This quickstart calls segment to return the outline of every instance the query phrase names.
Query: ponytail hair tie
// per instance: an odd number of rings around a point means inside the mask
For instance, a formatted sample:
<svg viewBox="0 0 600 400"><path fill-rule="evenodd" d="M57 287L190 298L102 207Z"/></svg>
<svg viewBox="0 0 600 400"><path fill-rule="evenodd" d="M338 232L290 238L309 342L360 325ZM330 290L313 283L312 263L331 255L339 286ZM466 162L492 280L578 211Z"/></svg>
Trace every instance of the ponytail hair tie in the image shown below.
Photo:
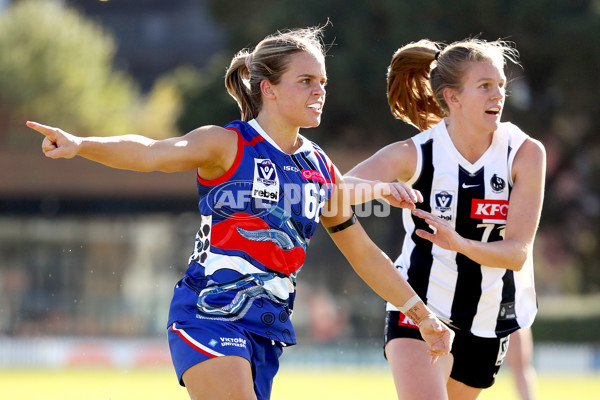
<svg viewBox="0 0 600 400"><path fill-rule="evenodd" d="M436 52L434 57L436 61L437 61L439 57L441 52L439 51Z"/></svg>
<svg viewBox="0 0 600 400"><path fill-rule="evenodd" d="M250 73L251 69L251 65L253 60L253 54L251 53L247 55L246 55L245 59L245 63L246 67Z"/></svg>

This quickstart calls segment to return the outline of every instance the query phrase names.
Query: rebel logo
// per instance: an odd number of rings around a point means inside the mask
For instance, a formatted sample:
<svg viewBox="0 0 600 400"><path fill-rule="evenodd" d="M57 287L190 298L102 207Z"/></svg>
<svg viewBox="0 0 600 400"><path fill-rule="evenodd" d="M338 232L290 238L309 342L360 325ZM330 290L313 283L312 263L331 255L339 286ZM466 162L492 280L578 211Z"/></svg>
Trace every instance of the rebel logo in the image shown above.
<svg viewBox="0 0 600 400"><path fill-rule="evenodd" d="M476 199L472 199L471 210L471 218L477 219L496 220L505 220L508 212L509 201L505 200Z"/></svg>

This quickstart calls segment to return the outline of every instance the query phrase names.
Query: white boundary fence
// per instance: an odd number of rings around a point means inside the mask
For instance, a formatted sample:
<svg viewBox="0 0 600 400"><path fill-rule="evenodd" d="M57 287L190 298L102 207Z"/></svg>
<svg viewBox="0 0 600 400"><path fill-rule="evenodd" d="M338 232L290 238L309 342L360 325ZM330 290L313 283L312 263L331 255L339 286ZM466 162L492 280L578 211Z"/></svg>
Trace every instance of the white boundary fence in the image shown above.
<svg viewBox="0 0 600 400"><path fill-rule="evenodd" d="M120 369L145 368L172 368L166 339L153 338L147 339L81 338L56 338L50 337L21 339L11 338L0 338L0 369L43 368L51 369L72 368L89 368L106 367ZM302 344L285 349L282 359L282 366L291 367L327 367L334 366L342 368L364 367L387 368L380 346L355 344L350 346L336 345L325 345L313 346ZM539 372L600 373L600 345L547 344L535 344L534 365Z"/></svg>

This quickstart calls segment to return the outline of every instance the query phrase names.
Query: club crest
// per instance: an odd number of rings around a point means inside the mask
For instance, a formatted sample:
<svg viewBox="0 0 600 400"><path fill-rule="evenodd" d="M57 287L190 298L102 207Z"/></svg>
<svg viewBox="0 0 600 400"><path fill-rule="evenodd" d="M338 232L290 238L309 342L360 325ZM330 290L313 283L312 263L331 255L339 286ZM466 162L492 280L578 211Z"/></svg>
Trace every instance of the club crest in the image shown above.
<svg viewBox="0 0 600 400"><path fill-rule="evenodd" d="M504 179L503 179L496 174L494 174L490 180L490 185L492 189L493 192L497 193L502 192L506 185Z"/></svg>
<svg viewBox="0 0 600 400"><path fill-rule="evenodd" d="M434 192L434 208L438 216L448 221L452 220L452 217L454 213L453 210L455 200L454 191L440 190Z"/></svg>
<svg viewBox="0 0 600 400"><path fill-rule="evenodd" d="M268 159L255 159L255 165L252 192L252 197L259 199L273 201L279 201L279 181L275 165Z"/></svg>

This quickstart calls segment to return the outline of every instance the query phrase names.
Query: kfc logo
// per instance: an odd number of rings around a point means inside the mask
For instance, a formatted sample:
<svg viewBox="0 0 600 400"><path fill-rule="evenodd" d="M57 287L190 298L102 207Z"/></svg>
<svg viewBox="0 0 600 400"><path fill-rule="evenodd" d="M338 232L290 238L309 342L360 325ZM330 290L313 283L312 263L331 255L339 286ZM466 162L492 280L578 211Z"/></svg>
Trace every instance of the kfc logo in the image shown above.
<svg viewBox="0 0 600 400"><path fill-rule="evenodd" d="M475 219L494 220L500 220L505 221L508 212L508 208L509 202L505 200L473 199L471 207L471 218Z"/></svg>
<svg viewBox="0 0 600 400"><path fill-rule="evenodd" d="M411 319L401 312L399 312L399 315L398 326L408 327L410 328L419 329L418 325L411 320Z"/></svg>

